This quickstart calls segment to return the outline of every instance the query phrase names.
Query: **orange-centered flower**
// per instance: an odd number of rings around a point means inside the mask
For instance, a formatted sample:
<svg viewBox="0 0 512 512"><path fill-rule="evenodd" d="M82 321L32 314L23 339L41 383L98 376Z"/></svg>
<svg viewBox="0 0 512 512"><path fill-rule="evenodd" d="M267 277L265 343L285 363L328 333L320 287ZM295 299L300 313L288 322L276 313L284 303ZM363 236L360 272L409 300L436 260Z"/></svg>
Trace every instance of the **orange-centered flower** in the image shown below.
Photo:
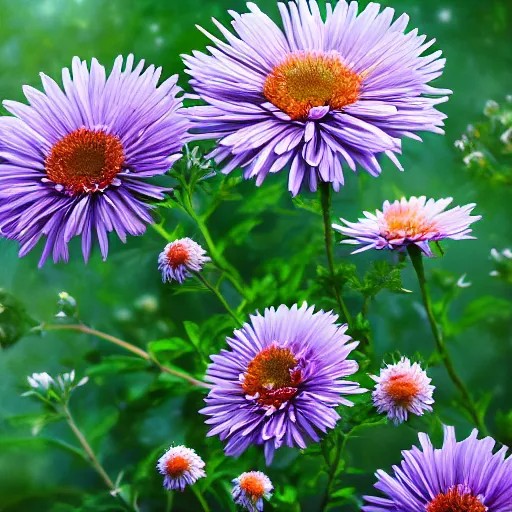
<svg viewBox="0 0 512 512"><path fill-rule="evenodd" d="M239 478L239 483L240 487L250 498L253 502L257 502L265 493L265 483L260 475L256 472L251 472L243 475Z"/></svg>
<svg viewBox="0 0 512 512"><path fill-rule="evenodd" d="M434 219L427 217L425 208L416 202L410 202L406 203L397 201L384 208L381 223L381 235L385 237L389 241L405 239L411 240L435 237L439 233Z"/></svg>
<svg viewBox="0 0 512 512"><path fill-rule="evenodd" d="M383 385L383 389L394 402L398 406L406 407L410 405L413 400L417 396L421 389L416 377L416 376L409 373L404 373L402 374L391 375L387 381Z"/></svg>
<svg viewBox="0 0 512 512"><path fill-rule="evenodd" d="M188 248L182 243L178 242L170 246L167 252L167 257L168 265L175 269L181 265L187 264L190 258L190 254Z"/></svg>
<svg viewBox="0 0 512 512"><path fill-rule="evenodd" d="M486 512L487 508L481 502L478 498L469 493L465 493L457 487L455 487L446 493L439 494L427 507L427 512Z"/></svg>
<svg viewBox="0 0 512 512"><path fill-rule="evenodd" d="M301 371L297 367L298 362L293 353L287 348L282 348L275 345L271 345L263 350L249 363L242 386L245 394L251 396L258 396L257 400L260 405L271 406L278 408L296 394L298 386L302 379Z"/></svg>
<svg viewBox="0 0 512 512"><path fill-rule="evenodd" d="M66 135L54 145L45 161L45 167L48 179L57 184L62 186L65 191L71 194L90 193L104 190L113 183L116 177L122 169L125 159L123 147L119 138L108 134L101 130L92 130L85 128L81 128Z"/></svg>
<svg viewBox="0 0 512 512"><path fill-rule="evenodd" d="M189 460L185 457L180 455L175 455L177 456L170 457L166 464L166 471L169 476L174 478L184 475L182 474L190 469L190 464Z"/></svg>
<svg viewBox="0 0 512 512"><path fill-rule="evenodd" d="M344 107L354 103L359 99L362 77L353 71L343 63L338 55L307 51L289 54L284 61L274 67L265 80L263 91L264 96L272 103L295 120L306 120L312 107L328 106L333 110L340 110Z"/></svg>

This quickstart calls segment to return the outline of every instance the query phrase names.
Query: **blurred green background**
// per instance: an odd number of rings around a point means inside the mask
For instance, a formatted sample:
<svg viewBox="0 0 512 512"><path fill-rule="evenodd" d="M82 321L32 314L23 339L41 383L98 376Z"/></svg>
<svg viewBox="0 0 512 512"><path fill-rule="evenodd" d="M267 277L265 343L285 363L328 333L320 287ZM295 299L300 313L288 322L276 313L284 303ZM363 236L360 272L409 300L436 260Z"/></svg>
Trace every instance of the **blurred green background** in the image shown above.
<svg viewBox="0 0 512 512"><path fill-rule="evenodd" d="M435 38L447 59L446 71L437 85L453 89L453 97L440 109L448 114L445 137L425 134L423 144L406 140L401 161L407 171L401 173L386 162L381 178L347 175L347 185L335 198L334 214L354 221L362 210L372 210L402 195L453 196L455 204L477 203L476 213L484 217L473 229L479 240L445 243L446 256L426 263L430 275L435 268L457 278L464 274L472 286L462 290L451 314L463 316L466 306L479 297L492 296L511 300L510 287L490 276L489 250L512 246L512 188L471 179L453 145L468 124L479 120L488 98L501 102L512 92L512 5L509 0L399 0L382 2L410 15L410 27ZM57 79L75 54L86 60L96 56L108 68L117 55L130 53L164 68L164 77L180 72L182 87L187 87L180 54L204 48L208 40L194 27L197 23L212 31L211 16L228 22L227 10L245 11L245 3L239 0L109 0L0 0L0 98L22 100L22 84L38 87L40 70ZM15 242L0 240L0 286L15 294L38 321L47 321L56 313L57 294L65 290L77 300L83 322L142 346L154 339L184 335L183 320L202 324L214 313L223 313L215 299L206 293L173 295L169 286L162 285L156 261L164 242L151 228L143 238L130 238L125 246L114 240L106 264L96 250L87 267L82 263L79 244L71 243L71 264L49 264L37 271L40 249L19 261ZM21 396L28 373L46 371L55 373L75 367L80 375L106 355L121 353L90 336L48 332L45 336L28 336L0 355L0 511L28 511L96 510L84 493L102 493L101 481L81 460L31 434L30 418L42 408ZM152 372L98 373L74 397L71 408L112 476L124 469L127 479L142 482L145 510L164 510L165 498L155 466L154 449L185 440L199 450L206 430L198 411L202 394L175 383L160 385ZM286 192L260 216L261 222L226 252L248 281L263 278L269 270L268 259L290 260L307 245L312 255L302 279L302 291L288 298L289 304L304 297L318 263L324 263L321 218L294 207ZM492 431L496 430L495 414L510 410L511 358L510 318L505 315L502 324L483 322L462 332L450 345L459 373L474 394L489 393L491 401L487 418ZM424 321L412 272L407 268L404 286L415 292L407 296L384 293L371 305L370 316L377 348L376 366L385 352L398 350L407 355L419 351L428 357L432 349L431 333ZM428 420L415 420L399 427L383 426L365 431L349 443L350 456L365 473L347 475L347 482L361 494L371 491L374 471L398 463L401 451L416 442L416 430L432 428ZM434 367L430 372L436 386L437 409L443 422L457 425L460 438L470 432L470 423L453 409L454 390L442 368ZM232 227L251 215L241 207L256 194L253 182L240 186L241 199L224 204L209 222L214 236L220 240ZM168 231L182 222L187 235L201 239L193 225L172 211L165 213ZM46 427L43 437L73 440L63 423ZM192 494L176 496L174 510L198 510ZM269 192L287 188L285 172L264 182ZM367 254L350 257L363 271L372 258L389 259L389 254ZM268 474L278 482L291 454L279 458ZM253 463L241 460L228 467L226 482ZM299 458L288 473L288 485L297 486L302 462ZM303 510L316 510L315 489L303 498ZM277 6L273 0L259 0L258 6L277 17ZM341 246L336 249L337 258L348 258L349 250ZM221 450L216 438L208 443L208 450ZM349 297L349 308L358 311L357 297ZM236 304L236 293L227 286L225 293ZM190 353L179 364L192 367ZM224 344L221 336L210 350L217 350ZM212 500L215 511L224 508ZM356 510L352 504L338 510Z"/></svg>

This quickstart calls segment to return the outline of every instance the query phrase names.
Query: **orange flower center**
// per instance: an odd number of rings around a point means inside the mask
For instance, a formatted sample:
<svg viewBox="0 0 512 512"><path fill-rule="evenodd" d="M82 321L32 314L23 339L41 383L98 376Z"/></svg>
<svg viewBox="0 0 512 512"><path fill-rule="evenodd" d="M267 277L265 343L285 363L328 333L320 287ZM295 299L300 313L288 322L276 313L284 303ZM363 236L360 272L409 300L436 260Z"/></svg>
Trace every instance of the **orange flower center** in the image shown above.
<svg viewBox="0 0 512 512"><path fill-rule="evenodd" d="M418 385L409 375L403 374L398 374L396 375L392 375L383 387L385 391L392 399L395 403L397 405L405 407L411 404L412 400L416 397L420 390Z"/></svg>
<svg viewBox="0 0 512 512"><path fill-rule="evenodd" d="M411 239L437 233L435 225L432 221L426 218L422 210L418 207L407 205L391 205L384 213L384 221L381 227L381 233L386 239L391 240L406 238Z"/></svg>
<svg viewBox="0 0 512 512"><path fill-rule="evenodd" d="M170 266L174 269L182 265L185 265L189 260L190 255L188 249L184 245L180 243L176 243L170 247L167 253L167 258L169 266Z"/></svg>
<svg viewBox="0 0 512 512"><path fill-rule="evenodd" d="M478 498L469 493L462 492L456 487L446 493L440 494L427 506L427 512L486 512L487 509Z"/></svg>
<svg viewBox="0 0 512 512"><path fill-rule="evenodd" d="M257 475L253 475L249 474L240 479L239 485L244 492L251 497L251 499L255 502L262 498L265 492L264 483L261 478Z"/></svg>
<svg viewBox="0 0 512 512"><path fill-rule="evenodd" d="M190 470L190 464L188 460L184 457L179 455L177 455L170 458L167 463L166 468L167 473L170 477L175 478L182 476L184 472Z"/></svg>
<svg viewBox="0 0 512 512"><path fill-rule="evenodd" d="M122 168L125 161L125 157L122 144L118 137L107 134L101 130L96 131L85 128L80 128L70 133L57 142L52 148L49 155L44 162L48 179L57 184L63 186L68 194L91 193L104 190L111 185Z"/></svg>
<svg viewBox="0 0 512 512"><path fill-rule="evenodd" d="M260 405L267 406L279 407L290 399L296 394L298 386L302 379L301 371L296 368L298 361L289 349L271 345L263 350L249 363L247 371L244 376L244 380L242 386L246 395L253 396L258 395L257 401Z"/></svg>
<svg viewBox="0 0 512 512"><path fill-rule="evenodd" d="M312 52L296 52L288 55L283 62L275 66L266 78L263 90L264 96L273 104L295 120L306 120L312 107L328 106L333 110L340 110L344 107L354 103L359 99L362 77L343 64L338 56Z"/></svg>

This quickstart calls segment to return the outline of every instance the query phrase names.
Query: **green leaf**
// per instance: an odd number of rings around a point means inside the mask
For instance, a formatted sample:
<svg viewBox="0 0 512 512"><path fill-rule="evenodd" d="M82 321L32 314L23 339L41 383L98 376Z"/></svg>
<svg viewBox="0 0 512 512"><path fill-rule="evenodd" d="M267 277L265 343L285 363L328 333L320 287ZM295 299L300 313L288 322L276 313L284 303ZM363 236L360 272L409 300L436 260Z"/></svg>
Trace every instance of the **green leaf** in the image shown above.
<svg viewBox="0 0 512 512"><path fill-rule="evenodd" d="M170 361L179 357L186 353L194 351L194 348L190 342L178 337L172 337L172 338L153 341L148 344L148 351L154 360L159 361L159 362Z"/></svg>
<svg viewBox="0 0 512 512"><path fill-rule="evenodd" d="M316 198L312 199L307 199L300 195L299 195L291 199L296 207L300 208L319 215L322 215L322 208L320 200Z"/></svg>
<svg viewBox="0 0 512 512"><path fill-rule="evenodd" d="M356 279L352 279L348 282L348 286L352 289L359 292L367 298L373 298L381 291L385 289L395 293L407 293L408 291L402 287L401 271L405 266L405 264L392 265L390 262L384 260L382 261L376 261L372 262L370 267L364 275L362 281Z"/></svg>
<svg viewBox="0 0 512 512"><path fill-rule="evenodd" d="M87 373L91 377L124 373L145 371L152 367L150 362L144 359L127 356L106 356L102 358L101 362L88 368Z"/></svg>
<svg viewBox="0 0 512 512"><path fill-rule="evenodd" d="M506 322L512 320L512 301L491 296L484 296L478 298L470 303L465 310L461 319L454 323L452 327L453 331L452 335L459 333L481 322L489 323Z"/></svg>
<svg viewBox="0 0 512 512"><path fill-rule="evenodd" d="M0 288L0 348L6 348L12 346L28 333L31 328L36 326L37 322L28 315L24 306L20 301L11 294L5 290Z"/></svg>

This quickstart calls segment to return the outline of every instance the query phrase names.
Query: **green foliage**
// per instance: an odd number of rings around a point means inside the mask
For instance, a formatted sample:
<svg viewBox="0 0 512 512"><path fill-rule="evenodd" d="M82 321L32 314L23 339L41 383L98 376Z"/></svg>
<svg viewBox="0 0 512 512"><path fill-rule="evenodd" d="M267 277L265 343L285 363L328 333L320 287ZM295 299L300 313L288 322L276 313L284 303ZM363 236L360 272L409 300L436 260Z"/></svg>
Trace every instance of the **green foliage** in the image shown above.
<svg viewBox="0 0 512 512"><path fill-rule="evenodd" d="M456 143L456 147L462 152L465 166L472 175L498 185L512 185L512 96L508 95L502 105L492 100L487 102L484 111L485 120L479 120L475 125L469 125L466 131Z"/></svg>
<svg viewBox="0 0 512 512"><path fill-rule="evenodd" d="M37 324L27 313L25 307L11 294L0 288L0 348L6 348L15 344Z"/></svg>

